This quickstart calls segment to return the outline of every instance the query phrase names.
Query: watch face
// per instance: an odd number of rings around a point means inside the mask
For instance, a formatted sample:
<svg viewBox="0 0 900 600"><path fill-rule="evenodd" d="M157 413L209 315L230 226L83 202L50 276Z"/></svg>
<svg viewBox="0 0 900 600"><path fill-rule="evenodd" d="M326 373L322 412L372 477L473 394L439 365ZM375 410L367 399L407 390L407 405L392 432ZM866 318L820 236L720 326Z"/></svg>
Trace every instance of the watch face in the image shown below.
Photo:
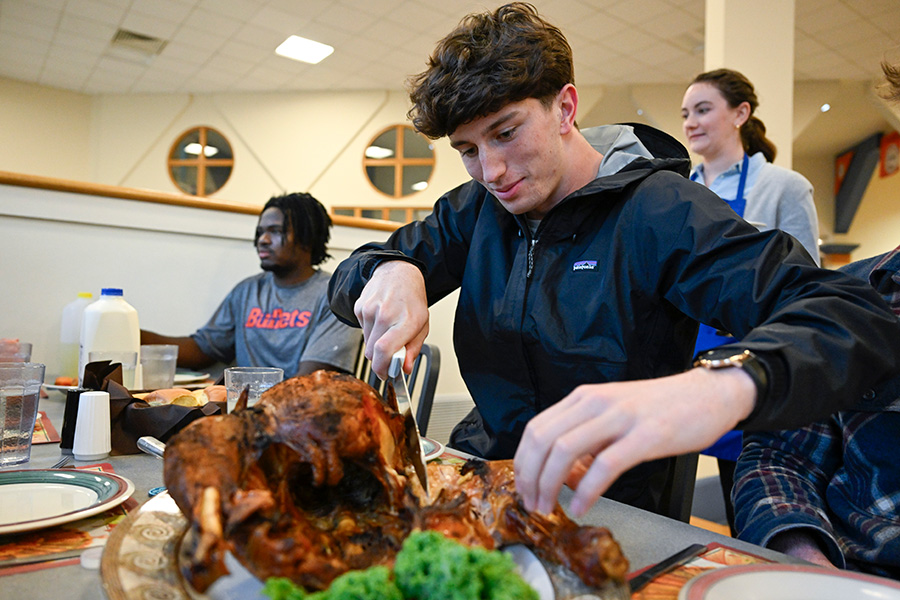
<svg viewBox="0 0 900 600"><path fill-rule="evenodd" d="M740 352L736 352L733 350L711 350L699 358L697 362L701 365L712 369L732 367L739 367L754 356L747 350Z"/></svg>
<svg viewBox="0 0 900 600"><path fill-rule="evenodd" d="M757 398L765 397L768 391L768 376L764 366L759 362L754 354L748 350L737 352L733 350L725 349L721 350L713 350L701 356L693 365L709 369L738 368L750 376L757 388Z"/></svg>

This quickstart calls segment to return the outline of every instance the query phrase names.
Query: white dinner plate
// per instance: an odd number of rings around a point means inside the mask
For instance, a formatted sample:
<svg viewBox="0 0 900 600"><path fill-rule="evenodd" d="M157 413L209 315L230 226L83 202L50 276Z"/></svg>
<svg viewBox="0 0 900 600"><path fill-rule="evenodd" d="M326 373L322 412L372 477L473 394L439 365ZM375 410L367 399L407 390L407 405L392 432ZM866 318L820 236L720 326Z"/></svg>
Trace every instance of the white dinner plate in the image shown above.
<svg viewBox="0 0 900 600"><path fill-rule="evenodd" d="M443 445L435 440L425 437L420 437L425 461L433 460L442 454L444 449Z"/></svg>
<svg viewBox="0 0 900 600"><path fill-rule="evenodd" d="M209 378L210 373L203 373L192 371L176 371L174 379L174 385L178 385L183 384L203 381Z"/></svg>
<svg viewBox="0 0 900 600"><path fill-rule="evenodd" d="M516 544L502 548L502 551L510 555L516 564L523 579L537 591L540 600L554 600L555 594L552 582L548 573L543 564L529 548L520 544Z"/></svg>
<svg viewBox="0 0 900 600"><path fill-rule="evenodd" d="M25 532L79 520L102 512L119 505L131 496L135 488L131 481L118 475L85 470L66 469L62 470L30 470L0 471L0 534Z"/></svg>
<svg viewBox="0 0 900 600"><path fill-rule="evenodd" d="M689 580L679 593L678 600L754 600L762 597L768 600L795 600L799 598L814 598L818 600L843 600L864 598L868 600L900 600L900 582L848 571L837 571L812 566L777 564L758 564L715 569Z"/></svg>

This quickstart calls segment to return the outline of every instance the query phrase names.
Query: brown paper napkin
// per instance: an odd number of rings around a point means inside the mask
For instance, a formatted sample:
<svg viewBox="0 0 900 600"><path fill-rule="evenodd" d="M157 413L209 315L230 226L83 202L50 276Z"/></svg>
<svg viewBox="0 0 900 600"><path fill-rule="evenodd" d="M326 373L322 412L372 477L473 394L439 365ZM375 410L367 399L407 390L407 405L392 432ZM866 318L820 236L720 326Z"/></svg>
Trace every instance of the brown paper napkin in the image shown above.
<svg viewBox="0 0 900 600"><path fill-rule="evenodd" d="M61 447L65 448L66 434L69 428L74 438L74 425L77 414L77 398L81 391L92 390L109 392L110 398L111 439L111 455L137 454L141 452L136 445L138 439L143 436L153 436L165 443L170 437L195 420L205 416L222 413L218 404L209 403L201 407L187 407L174 405L152 406L140 399L134 398L122 384L122 365L107 360L90 363L85 367L83 389L70 392L67 398L66 415L64 419ZM74 415L70 416L70 404L74 404Z"/></svg>

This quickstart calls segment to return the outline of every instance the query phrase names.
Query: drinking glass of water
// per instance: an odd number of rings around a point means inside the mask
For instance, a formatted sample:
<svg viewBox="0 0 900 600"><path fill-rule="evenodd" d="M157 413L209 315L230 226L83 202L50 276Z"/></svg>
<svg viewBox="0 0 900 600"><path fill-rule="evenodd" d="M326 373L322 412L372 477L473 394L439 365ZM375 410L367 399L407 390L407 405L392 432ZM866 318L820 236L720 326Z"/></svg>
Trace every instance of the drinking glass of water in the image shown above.
<svg viewBox="0 0 900 600"><path fill-rule="evenodd" d="M45 365L40 363L20 362L0 362L0 468L21 464L29 461L32 443L32 438L38 407L40 389L44 379Z"/></svg>
<svg viewBox="0 0 900 600"><path fill-rule="evenodd" d="M233 412L235 406L242 392L246 389L248 393L248 407L254 405L259 399L262 393L274 385L282 381L283 377L283 369L271 367L229 367L224 371L227 397L227 409L229 413Z"/></svg>

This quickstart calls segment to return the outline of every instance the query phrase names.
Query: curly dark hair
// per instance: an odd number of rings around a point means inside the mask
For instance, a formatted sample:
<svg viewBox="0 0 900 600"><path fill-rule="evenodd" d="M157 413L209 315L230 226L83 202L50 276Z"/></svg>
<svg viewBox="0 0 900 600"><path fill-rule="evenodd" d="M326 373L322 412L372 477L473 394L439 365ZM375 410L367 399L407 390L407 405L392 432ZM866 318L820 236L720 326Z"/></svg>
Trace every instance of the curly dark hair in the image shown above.
<svg viewBox="0 0 900 600"><path fill-rule="evenodd" d="M285 217L285 225L291 231L293 243L309 249L311 256L310 263L314 266L319 264L331 257L327 252L326 247L330 237L330 230L332 222L323 205L311 195L307 193L292 193L273 197L266 203L261 212L273 207L281 210ZM258 233L254 238L254 247L258 241Z"/></svg>
<svg viewBox="0 0 900 600"><path fill-rule="evenodd" d="M716 87L726 100L731 108L735 108L745 101L750 105L750 116L742 126L740 132L743 145L746 152L751 155L761 151L768 162L773 162L778 150L774 143L766 137L766 128L764 124L754 113L759 104L753 84L741 73L730 69L719 69L699 74L691 83L707 83Z"/></svg>
<svg viewBox="0 0 900 600"><path fill-rule="evenodd" d="M562 32L539 16L534 6L523 2L513 2L490 12L470 14L464 18L456 29L439 42L428 62L428 70L409 78L407 85L413 106L408 115L416 129L428 137L434 139L450 135L461 125L495 112L512 102L535 98L547 106L565 85L575 81L571 48Z"/></svg>

